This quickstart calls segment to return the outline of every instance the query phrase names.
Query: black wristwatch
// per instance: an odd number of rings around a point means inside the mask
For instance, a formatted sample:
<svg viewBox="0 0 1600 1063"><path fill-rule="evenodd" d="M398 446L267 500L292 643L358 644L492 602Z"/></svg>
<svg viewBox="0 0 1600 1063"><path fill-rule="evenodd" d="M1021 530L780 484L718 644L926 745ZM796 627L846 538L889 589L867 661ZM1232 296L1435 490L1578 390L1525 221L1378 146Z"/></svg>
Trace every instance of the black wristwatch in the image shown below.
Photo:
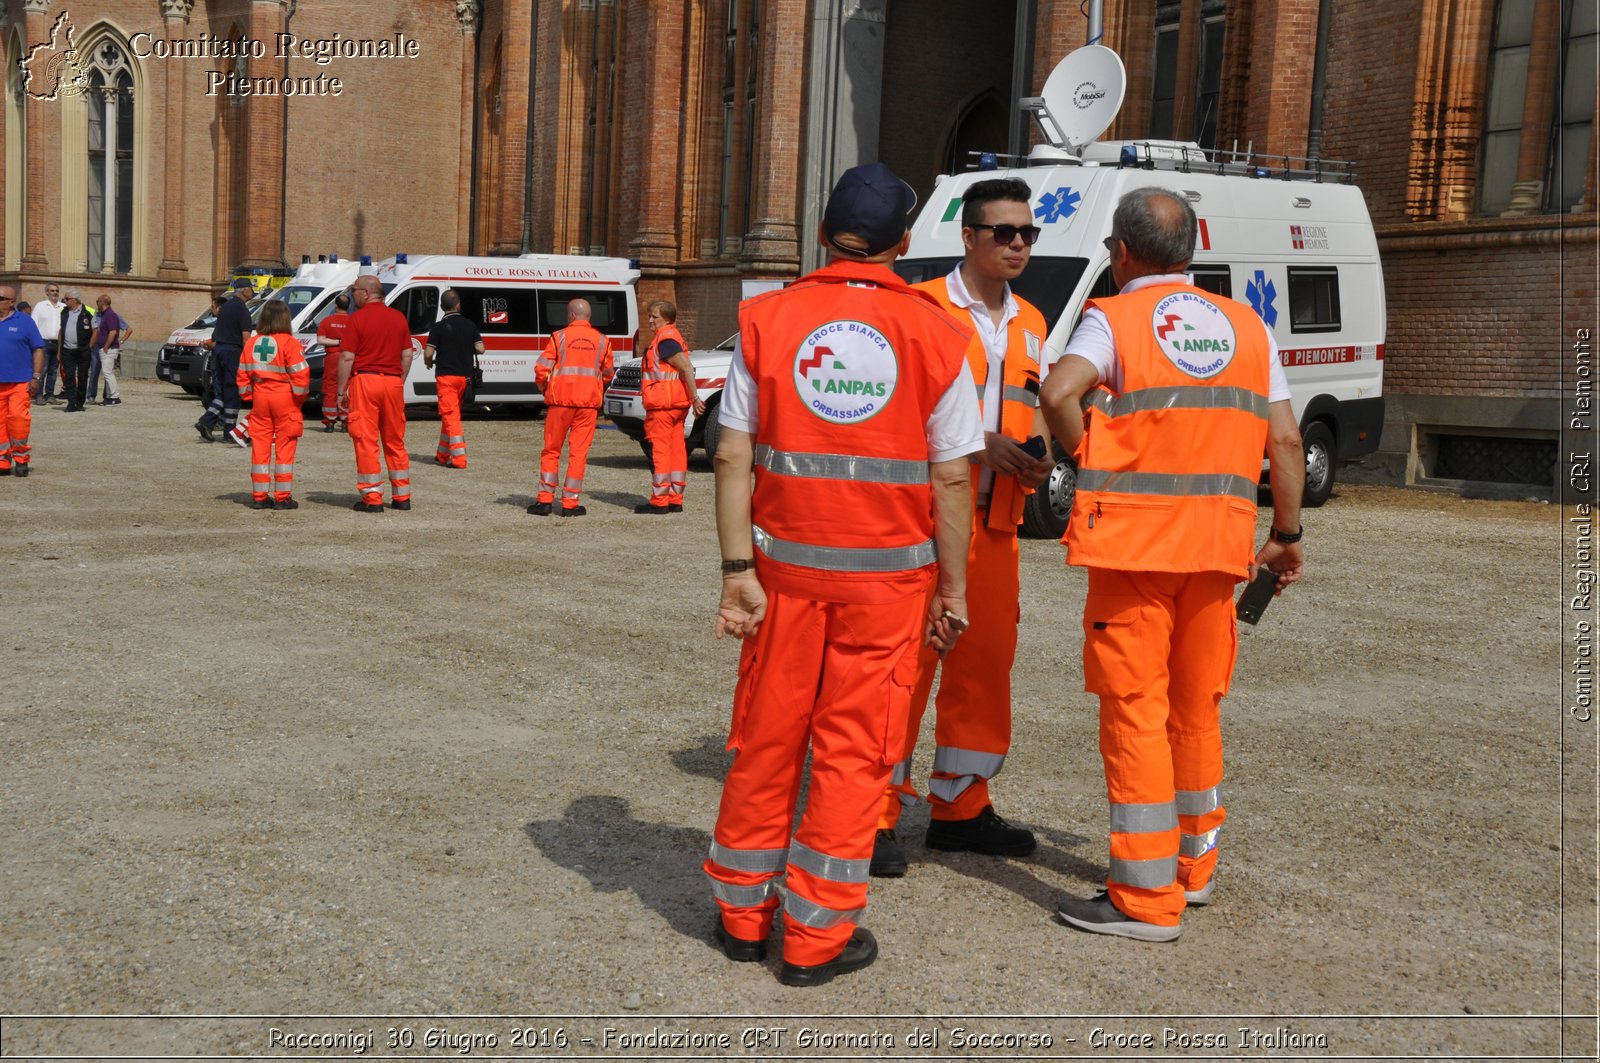
<svg viewBox="0 0 1600 1063"><path fill-rule="evenodd" d="M1297 543L1302 540L1304 532L1303 525L1292 533L1286 533L1279 530L1275 527L1271 529L1270 536L1272 540L1281 544L1288 545Z"/></svg>
<svg viewBox="0 0 1600 1063"><path fill-rule="evenodd" d="M746 559L721 560L721 573L726 574L732 574L744 572L752 569L754 565L753 559L745 558Z"/></svg>

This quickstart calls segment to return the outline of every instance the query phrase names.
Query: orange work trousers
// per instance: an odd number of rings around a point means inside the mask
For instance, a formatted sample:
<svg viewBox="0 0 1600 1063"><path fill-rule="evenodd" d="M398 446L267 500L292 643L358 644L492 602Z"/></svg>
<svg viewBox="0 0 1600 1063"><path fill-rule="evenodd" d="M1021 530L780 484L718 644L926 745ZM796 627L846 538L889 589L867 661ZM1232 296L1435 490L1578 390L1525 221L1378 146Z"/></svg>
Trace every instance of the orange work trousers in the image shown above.
<svg viewBox="0 0 1600 1063"><path fill-rule="evenodd" d="M462 420L462 400L470 379L464 376L440 376L436 378L440 424L440 437L435 459L440 465L448 465L461 469L467 468L466 448Z"/></svg>
<svg viewBox="0 0 1600 1063"><path fill-rule="evenodd" d="M1176 925L1185 906L1184 891L1202 889L1215 870L1218 833L1227 816L1219 798L1223 771L1219 703L1228 690L1236 657L1237 634L1232 594L1237 577L1223 572L1181 573L1129 572L1091 567L1085 609L1084 689L1100 697L1100 743L1110 806L1110 872L1107 888L1115 907L1131 917L1159 925Z"/></svg>
<svg viewBox="0 0 1600 1063"><path fill-rule="evenodd" d="M651 446L652 464L652 479L650 505L660 508L675 504L682 505L687 476L688 459L685 435L685 424L689 408L647 410L645 418L645 436Z"/></svg>
<svg viewBox="0 0 1600 1063"><path fill-rule="evenodd" d="M911 781L913 754L936 674L940 677L936 699L935 750L928 788L932 819L964 820L978 815L990 801L988 782L1000 772L1009 749L1011 734L1011 674L1016 652L1020 611L1019 547L1016 532L988 528L979 516L969 548L967 602L970 626L941 662L936 650L925 646L920 655L918 676L911 703L904 748L898 760L878 818L879 829L893 829L904 806L914 803L919 795Z"/></svg>
<svg viewBox="0 0 1600 1063"><path fill-rule="evenodd" d="M341 421L347 420L349 411L348 406L341 406L338 400L336 381L336 374L329 374L325 368L322 398L321 420L324 426L332 426ZM336 358L331 360L337 362Z"/></svg>
<svg viewBox="0 0 1600 1063"><path fill-rule="evenodd" d="M541 478L537 501L550 504L555 499L560 459L563 443L569 448L566 478L560 482L563 509L573 509L580 505L588 451L593 441L597 420L597 410L592 407L546 406L544 441L541 457Z"/></svg>
<svg viewBox="0 0 1600 1063"><path fill-rule="evenodd" d="M768 613L756 636L744 642L728 747L737 753L725 782L709 858L704 863L726 930L747 941L767 938L780 898L776 880L786 871L784 960L809 966L832 960L847 943L865 906L877 809L895 757L899 756L926 608L926 591L877 604L820 602L769 591ZM808 746L812 754L809 798L797 828L790 837Z"/></svg>
<svg viewBox="0 0 1600 1063"><path fill-rule="evenodd" d="M374 373L362 373L350 377L348 432L354 447L358 493L367 504L382 504L383 464L379 451L380 442L388 466L392 500L398 502L411 498L410 463L405 441L406 426L403 383L400 377Z"/></svg>
<svg viewBox="0 0 1600 1063"><path fill-rule="evenodd" d="M299 440L303 433L303 417L300 398L285 389L269 390L256 389L248 426L252 455L251 477L252 497L259 501L271 496L278 500L290 499L293 488L295 458ZM276 465L272 456L276 449Z"/></svg>
<svg viewBox="0 0 1600 1063"><path fill-rule="evenodd" d="M14 465L28 465L31 458L30 436L31 432L31 412L32 400L28 392L29 382L0 383L0 414L4 419L3 430L5 435L0 438L0 469L10 469Z"/></svg>

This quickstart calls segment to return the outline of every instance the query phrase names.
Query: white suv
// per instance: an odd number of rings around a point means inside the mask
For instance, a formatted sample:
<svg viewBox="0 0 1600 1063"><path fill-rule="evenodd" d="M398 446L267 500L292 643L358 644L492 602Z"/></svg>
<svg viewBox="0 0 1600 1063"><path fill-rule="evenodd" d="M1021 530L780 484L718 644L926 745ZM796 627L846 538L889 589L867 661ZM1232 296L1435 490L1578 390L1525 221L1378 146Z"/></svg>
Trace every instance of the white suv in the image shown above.
<svg viewBox="0 0 1600 1063"><path fill-rule="evenodd" d="M685 427L687 449L691 454L697 447L704 448L708 460L713 458L720 429L720 397L732 360L738 353L738 333L713 348L689 351L689 355L694 368L698 395L706 404L706 412L698 418L690 409ZM604 397L603 413L625 434L641 445L648 455L644 429L645 412L640 393L642 359L633 359L618 366Z"/></svg>

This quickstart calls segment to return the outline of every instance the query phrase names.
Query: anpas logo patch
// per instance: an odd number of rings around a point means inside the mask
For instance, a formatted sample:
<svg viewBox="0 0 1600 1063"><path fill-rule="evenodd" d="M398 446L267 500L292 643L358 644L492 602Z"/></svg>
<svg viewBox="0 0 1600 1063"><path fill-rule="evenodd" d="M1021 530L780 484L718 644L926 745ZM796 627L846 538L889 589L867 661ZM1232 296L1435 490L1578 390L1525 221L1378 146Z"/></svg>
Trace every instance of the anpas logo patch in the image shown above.
<svg viewBox="0 0 1600 1063"><path fill-rule="evenodd" d="M1191 292L1179 292L1158 302L1152 317L1152 328L1160 349L1179 370L1198 379L1209 379L1223 371L1232 361L1237 349L1237 338L1230 319L1218 306Z"/></svg>
<svg viewBox="0 0 1600 1063"><path fill-rule="evenodd" d="M892 397L898 380L898 360L886 337L872 326L856 321L834 321L815 329L802 343L795 357L794 380L800 398L815 415L834 424L848 425L863 422L882 410Z"/></svg>

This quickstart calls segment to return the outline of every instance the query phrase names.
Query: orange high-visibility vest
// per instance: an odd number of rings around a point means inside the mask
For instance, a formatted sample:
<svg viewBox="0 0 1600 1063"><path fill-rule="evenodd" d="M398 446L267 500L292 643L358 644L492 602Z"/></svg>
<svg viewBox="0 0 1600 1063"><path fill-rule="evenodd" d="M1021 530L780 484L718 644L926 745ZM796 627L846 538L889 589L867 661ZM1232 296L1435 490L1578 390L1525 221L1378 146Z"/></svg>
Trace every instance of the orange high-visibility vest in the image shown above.
<svg viewBox="0 0 1600 1063"><path fill-rule="evenodd" d="M1013 293L1019 312L1008 322L1001 394L1000 433L1020 443L1032 437L1040 385L1040 368L1043 340L1048 331L1041 313L1032 305ZM998 528L1002 521L1014 527L1022 521L1026 498L1034 490L1021 486L1016 477L995 472L989 507L992 519L988 526ZM949 313L964 324L970 319L970 310L955 305L950 299L947 276L915 285L918 289L929 293ZM986 388L989 363L987 352L980 343L970 351L969 362L981 407ZM991 421L990 411L984 410L983 424L986 432Z"/></svg>
<svg viewBox="0 0 1600 1063"><path fill-rule="evenodd" d="M759 405L752 514L755 548L763 582L788 593L816 598L819 581L832 586L859 584L841 600L868 600L868 585L927 578L919 571L936 562L926 423L940 398L956 378L972 334L882 265L836 262L783 289L747 300L740 308L741 353L756 385Z"/></svg>
<svg viewBox="0 0 1600 1063"><path fill-rule="evenodd" d="M535 367L536 382L543 391L548 405L597 408L601 406L604 387L611 377L612 351L610 340L586 321L576 321L552 335Z"/></svg>
<svg viewBox="0 0 1600 1063"><path fill-rule="evenodd" d="M688 349L685 339L675 325L667 324L657 330L643 358L641 366L641 401L646 410L688 408L691 404L687 391L677 370L661 359L658 352L660 344L667 339L677 341L686 356Z"/></svg>
<svg viewBox="0 0 1600 1063"><path fill-rule="evenodd" d="M1184 572L1221 571L1244 577L1253 555L1257 487L1267 435L1270 350L1262 322L1249 307L1186 284L1164 284L1090 302L1108 318L1122 373L1121 393L1099 386L1087 396L1087 429L1077 476L1076 496L1065 540L1070 564L1137 571Z"/></svg>
<svg viewBox="0 0 1600 1063"><path fill-rule="evenodd" d="M304 357L302 346L293 335L251 333L241 353L236 383L242 397L249 397L258 388L263 392L287 391L297 398L304 398L309 392L309 367Z"/></svg>

